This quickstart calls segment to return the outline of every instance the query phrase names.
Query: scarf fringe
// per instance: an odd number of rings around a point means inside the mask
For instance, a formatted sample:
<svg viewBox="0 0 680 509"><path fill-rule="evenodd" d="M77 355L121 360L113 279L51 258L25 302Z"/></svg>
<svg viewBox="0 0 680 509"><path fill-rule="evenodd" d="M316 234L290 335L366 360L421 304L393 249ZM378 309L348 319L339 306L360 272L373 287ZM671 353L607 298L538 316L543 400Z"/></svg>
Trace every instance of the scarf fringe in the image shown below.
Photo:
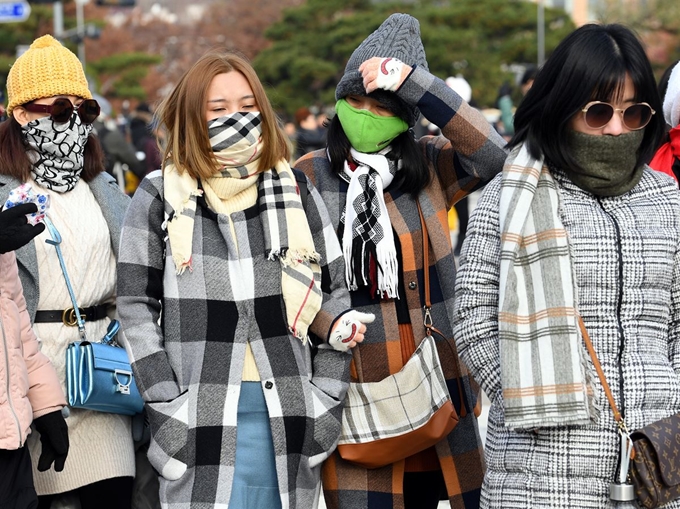
<svg viewBox="0 0 680 509"><path fill-rule="evenodd" d="M184 260L179 256L173 255L173 260L177 268L176 273L178 275L182 275L186 269L189 269L189 272L193 272L192 261L192 257L188 260Z"/></svg>
<svg viewBox="0 0 680 509"><path fill-rule="evenodd" d="M387 298L398 298L398 263L396 251L390 249L382 244L378 244L376 252L376 259L378 270L378 290L381 294L386 294Z"/></svg>
<svg viewBox="0 0 680 509"><path fill-rule="evenodd" d="M303 345L307 345L305 344L309 341L309 337L308 335L304 335L293 327L289 325L288 331L289 329L289 333L302 342Z"/></svg>
<svg viewBox="0 0 680 509"><path fill-rule="evenodd" d="M284 267L294 267L301 263L307 262L308 263L320 263L320 255L316 251L308 249L297 250L283 249L278 253L272 251L267 258L270 260L279 260Z"/></svg>
<svg viewBox="0 0 680 509"><path fill-rule="evenodd" d="M348 244L343 246L343 254L346 260L345 267L345 276L347 285L350 290L354 291L358 289L359 280L363 286L369 285L370 277L370 265L371 255L373 255L373 259L377 260L377 258L374 247L368 246L364 243L360 237L356 237Z"/></svg>

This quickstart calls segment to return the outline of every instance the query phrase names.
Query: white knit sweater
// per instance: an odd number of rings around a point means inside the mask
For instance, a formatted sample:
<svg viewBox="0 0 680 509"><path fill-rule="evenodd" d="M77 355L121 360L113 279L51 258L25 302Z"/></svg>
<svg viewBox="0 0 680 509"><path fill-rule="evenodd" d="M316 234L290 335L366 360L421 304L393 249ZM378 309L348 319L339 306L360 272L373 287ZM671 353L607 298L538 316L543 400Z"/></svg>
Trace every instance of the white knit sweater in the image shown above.
<svg viewBox="0 0 680 509"><path fill-rule="evenodd" d="M33 183L34 188L50 195L51 205L47 213L62 236L61 247L69 275L79 306L86 307L115 301L116 261L112 249L109 231L101 210L87 184L81 180L72 191L63 194L52 192ZM105 479L124 476L135 476L134 452L129 417L104 413L72 409L68 420L70 447L64 470L58 474L53 469L40 473L36 468L41 449L37 433L30 435L28 442L32 458L35 487L39 495L61 493ZM59 310L72 306L55 248L44 241L50 237L47 230L35 239L39 270L39 310ZM65 354L68 343L79 340L78 327L68 327L60 323L35 323L34 329L42 344L42 352L48 356L56 369L65 390ZM109 319L86 323L87 337L92 340L99 340L105 333Z"/></svg>

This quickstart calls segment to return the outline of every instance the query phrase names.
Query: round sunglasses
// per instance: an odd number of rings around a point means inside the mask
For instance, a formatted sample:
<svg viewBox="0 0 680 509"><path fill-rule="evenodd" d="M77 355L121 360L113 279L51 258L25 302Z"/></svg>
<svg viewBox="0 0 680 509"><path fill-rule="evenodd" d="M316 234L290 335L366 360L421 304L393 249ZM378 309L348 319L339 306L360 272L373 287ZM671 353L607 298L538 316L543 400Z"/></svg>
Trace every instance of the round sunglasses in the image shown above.
<svg viewBox="0 0 680 509"><path fill-rule="evenodd" d="M638 130L644 128L650 121L655 112L649 104L643 102L631 105L623 109L617 108L608 103L599 101L592 101L581 110L584 115L584 120L587 126L593 129L599 129L603 128L609 123L616 112L621 114L622 121L625 127L630 130Z"/></svg>
<svg viewBox="0 0 680 509"><path fill-rule="evenodd" d="M100 115L100 107L97 101L93 99L88 99L84 100L79 104L74 106L68 98L58 98L50 105L46 105L31 103L24 104L23 107L27 111L35 113L48 113L53 121L59 123L65 123L70 119L75 109L83 124L91 124Z"/></svg>

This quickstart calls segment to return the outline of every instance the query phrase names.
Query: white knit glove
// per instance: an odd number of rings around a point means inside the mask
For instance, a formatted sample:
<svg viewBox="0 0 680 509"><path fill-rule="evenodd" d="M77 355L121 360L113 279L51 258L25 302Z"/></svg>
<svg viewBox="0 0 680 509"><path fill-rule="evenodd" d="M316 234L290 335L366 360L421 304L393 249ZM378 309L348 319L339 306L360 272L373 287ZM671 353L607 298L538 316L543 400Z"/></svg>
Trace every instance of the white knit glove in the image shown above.
<svg viewBox="0 0 680 509"><path fill-rule="evenodd" d="M345 351L363 341L366 328L365 324L371 323L375 320L375 316L371 313L365 313L354 310L351 310L340 317L335 323L328 340L329 344L335 349L339 351Z"/></svg>
<svg viewBox="0 0 680 509"><path fill-rule="evenodd" d="M376 82L377 88L389 91L396 91L401 81L402 70L405 64L396 58L383 58L380 62Z"/></svg>

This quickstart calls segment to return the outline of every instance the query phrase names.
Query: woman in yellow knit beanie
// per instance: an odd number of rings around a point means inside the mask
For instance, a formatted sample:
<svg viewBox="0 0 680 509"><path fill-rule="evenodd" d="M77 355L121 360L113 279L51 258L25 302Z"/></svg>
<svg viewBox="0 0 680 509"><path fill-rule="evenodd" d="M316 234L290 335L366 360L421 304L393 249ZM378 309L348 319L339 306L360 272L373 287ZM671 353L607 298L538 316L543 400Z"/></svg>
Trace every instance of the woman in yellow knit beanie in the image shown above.
<svg viewBox="0 0 680 509"><path fill-rule="evenodd" d="M28 50L16 60L7 77L8 120L0 124L0 205L5 203L11 190L22 184L29 184L36 192L49 195L50 205L47 213L62 236L61 248L71 283L81 311L85 314L87 337L93 340L102 338L115 311L116 260L121 227L129 199L120 190L115 180L104 171L102 150L92 131L92 123L99 113L99 106L92 98L82 65L74 54L47 34L35 40ZM54 498L65 493L79 498L82 509L131 508L135 460L130 417L72 408L67 422L70 441L69 455L61 472L50 469L42 472L36 467L41 449L39 433L31 433L27 442L31 455L36 490L39 496L39 509L49 508ZM16 253L28 311L35 333L42 341L42 352L52 361L63 384L65 380L65 352L68 344L79 339L78 329L62 320L63 312L72 306L55 248L44 241L50 238L46 231Z"/></svg>

